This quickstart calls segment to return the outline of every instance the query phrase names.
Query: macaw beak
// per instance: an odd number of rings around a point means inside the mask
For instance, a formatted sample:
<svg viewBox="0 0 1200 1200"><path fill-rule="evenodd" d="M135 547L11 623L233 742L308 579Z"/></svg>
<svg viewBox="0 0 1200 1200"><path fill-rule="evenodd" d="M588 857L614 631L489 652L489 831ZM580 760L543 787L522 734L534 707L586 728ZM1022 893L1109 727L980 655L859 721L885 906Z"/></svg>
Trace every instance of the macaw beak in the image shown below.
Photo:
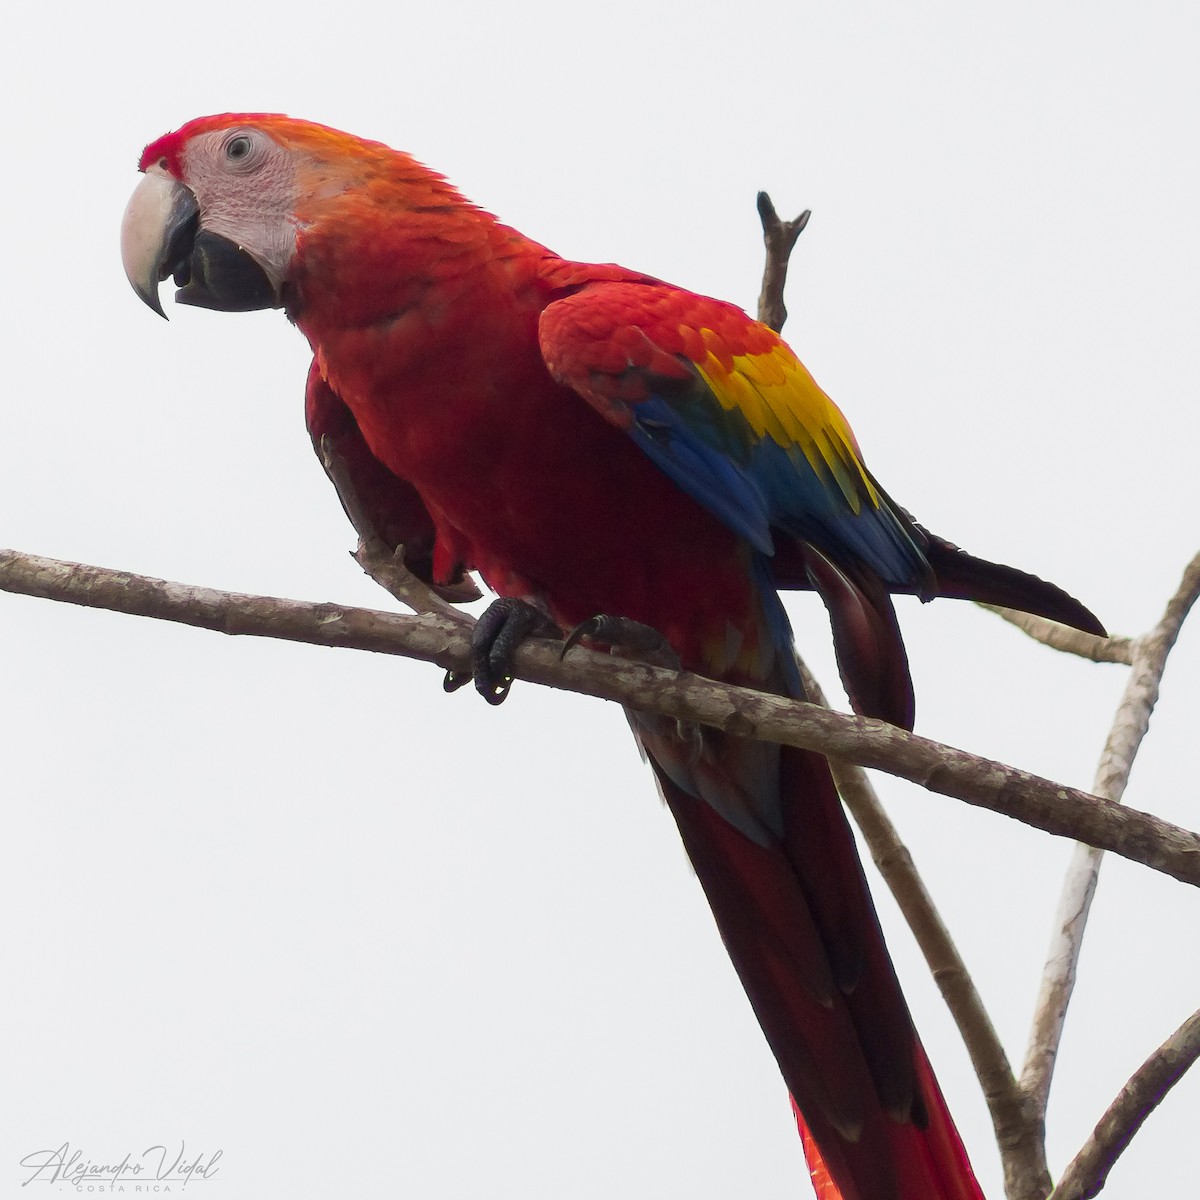
<svg viewBox="0 0 1200 1200"><path fill-rule="evenodd" d="M258 262L241 245L202 228L200 208L194 193L156 164L148 168L128 203L122 223L121 248L124 269L131 286L147 306L165 318L159 295L159 284L172 275L178 288L176 302L223 311L248 311L279 306L281 302L274 285Z"/></svg>
<svg viewBox="0 0 1200 1200"><path fill-rule="evenodd" d="M159 297L159 284L170 276L186 273L199 223L199 206L193 193L159 167L154 165L147 170L127 205L121 227L121 250L124 269L131 286L144 303L166 319Z"/></svg>

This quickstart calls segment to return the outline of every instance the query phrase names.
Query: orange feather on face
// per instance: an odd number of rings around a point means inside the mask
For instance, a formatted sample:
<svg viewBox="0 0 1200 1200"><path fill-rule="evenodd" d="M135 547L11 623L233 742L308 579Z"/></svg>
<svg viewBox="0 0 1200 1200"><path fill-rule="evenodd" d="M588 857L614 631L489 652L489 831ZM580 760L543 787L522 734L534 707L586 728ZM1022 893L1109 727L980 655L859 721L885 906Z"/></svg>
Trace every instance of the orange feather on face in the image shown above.
<svg viewBox="0 0 1200 1200"><path fill-rule="evenodd" d="M847 690L860 710L911 723L911 686L890 592L994 597L1099 630L1087 609L1038 579L964 555L914 524L871 477L844 417L779 337L735 308L617 266L569 263L467 202L439 175L380 144L277 115L243 114L201 118L149 145L139 163L147 178L128 208L122 243L126 270L140 297L156 306L158 282L174 273L185 301L215 308L283 307L314 350L307 409L314 440L340 454L357 504L422 577L454 592L470 568L501 595L534 601L566 629L600 612L633 619L660 631L687 668L783 694L803 695L777 584L817 588L827 603ZM819 756L629 713L710 903L720 931L792 1095L820 1200L979 1200L980 1193L908 1015L827 764Z"/></svg>

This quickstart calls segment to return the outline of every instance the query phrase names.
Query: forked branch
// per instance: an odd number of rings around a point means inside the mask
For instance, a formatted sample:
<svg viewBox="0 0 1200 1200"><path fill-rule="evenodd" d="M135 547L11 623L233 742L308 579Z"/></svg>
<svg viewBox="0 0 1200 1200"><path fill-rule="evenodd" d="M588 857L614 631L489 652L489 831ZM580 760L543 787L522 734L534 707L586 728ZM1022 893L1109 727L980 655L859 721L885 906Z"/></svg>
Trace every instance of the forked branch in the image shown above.
<svg viewBox="0 0 1200 1200"><path fill-rule="evenodd" d="M1200 1057L1200 1010L1188 1018L1173 1035L1148 1058L1123 1088L1099 1122L1090 1138L1066 1170L1050 1200L1089 1200L1099 1194L1112 1167L1149 1116L1186 1072Z"/></svg>
<svg viewBox="0 0 1200 1200"><path fill-rule="evenodd" d="M830 760L839 789L861 830L873 857L913 931L966 1044L989 1107L1004 1166L1006 1192L1010 1200L1041 1200L1052 1186L1045 1156L1045 1118L1049 1091L1091 901L1095 891L1103 850L1080 843L1067 875L1021 1080L1017 1081L979 995L910 857L860 765ZM1122 799L1134 758L1145 735L1167 659L1185 619L1200 594L1200 554L1191 563L1161 622L1143 638L1095 637L1030 614L983 605L1045 645L1095 661L1127 664L1133 669L1098 768L1095 793L1116 804ZM1054 1192L1055 1200L1092 1196L1102 1187L1108 1170L1148 1111L1146 1096L1160 1098L1195 1058L1200 1036L1191 1019L1133 1078ZM757 196L767 253L757 317L779 332L787 316L782 293L791 252L810 215L807 211L793 222L782 222L765 191ZM815 702L824 703L819 686L805 670L807 689Z"/></svg>
<svg viewBox="0 0 1200 1200"><path fill-rule="evenodd" d="M1037 1118L1045 1117L1053 1073L1076 975L1085 927L1098 880L1102 851L1090 845L1078 846L1064 882L1022 1075L1022 1086L1034 1100ZM1117 805L1122 800L1136 754L1147 732L1167 660L1187 616L1200 596L1200 553L1186 567L1180 584L1155 629L1132 642L1132 670L1097 769L1094 793Z"/></svg>

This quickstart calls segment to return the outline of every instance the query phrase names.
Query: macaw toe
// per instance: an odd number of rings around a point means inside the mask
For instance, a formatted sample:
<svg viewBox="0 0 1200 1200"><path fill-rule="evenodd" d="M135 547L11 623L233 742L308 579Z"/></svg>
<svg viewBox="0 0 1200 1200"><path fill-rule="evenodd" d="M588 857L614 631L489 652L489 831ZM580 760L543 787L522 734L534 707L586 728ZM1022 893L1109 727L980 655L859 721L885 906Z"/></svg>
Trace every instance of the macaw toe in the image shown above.
<svg viewBox="0 0 1200 1200"><path fill-rule="evenodd" d="M681 664L678 655L662 633L650 626L624 617L597 615L573 628L565 639L562 655L584 639L608 646L612 651L653 665L679 671Z"/></svg>
<svg viewBox="0 0 1200 1200"><path fill-rule="evenodd" d="M443 686L449 692L456 691L470 680L474 682L476 689L490 704L498 705L506 699L514 678L513 667L516 650L529 637L556 636L559 630L542 609L519 599L499 598L488 607L476 623L472 632L472 670L470 677L464 672L448 671Z"/></svg>

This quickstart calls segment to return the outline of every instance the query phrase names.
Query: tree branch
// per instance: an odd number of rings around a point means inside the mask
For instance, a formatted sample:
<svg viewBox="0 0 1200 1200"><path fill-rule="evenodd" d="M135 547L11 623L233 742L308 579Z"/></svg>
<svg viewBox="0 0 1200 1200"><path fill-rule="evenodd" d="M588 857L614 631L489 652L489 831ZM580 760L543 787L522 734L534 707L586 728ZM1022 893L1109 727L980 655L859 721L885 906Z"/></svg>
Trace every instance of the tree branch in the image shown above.
<svg viewBox="0 0 1200 1200"><path fill-rule="evenodd" d="M1042 1200L1053 1186L1045 1155L1044 1127L1014 1075L1012 1066L965 964L912 859L862 767L837 758L829 758L837 789L862 833L870 853L914 935L968 1051L991 1115L1004 1169L1006 1191L1011 1200ZM767 193L757 196L767 249L757 318L780 332L788 314L783 302L783 290L791 252L811 213L807 210L793 222L782 223ZM806 691L814 703L828 706L819 684L800 660ZM1076 632L1045 621L1046 630L1040 631L1047 640ZM1002 616L1022 626L1026 615L994 608ZM1080 634L1087 642L1107 646L1106 641Z"/></svg>
<svg viewBox="0 0 1200 1200"><path fill-rule="evenodd" d="M1088 1141L1067 1168L1049 1200L1090 1200L1102 1190L1112 1167L1152 1112L1200 1056L1200 1010L1188 1018L1173 1035L1148 1058L1123 1088L1099 1122Z"/></svg>
<svg viewBox="0 0 1200 1200"><path fill-rule="evenodd" d="M1082 941L1099 874L1102 852L1092 844L1078 846L1063 885L1054 933L1044 971L1021 1082L1034 1101L1039 1118L1045 1119L1054 1067L1075 982ZM1122 800L1135 756L1147 731L1167 660L1186 617L1200 596L1200 553L1190 563L1160 622L1150 633L1133 641L1132 670L1097 770L1095 794L1116 805Z"/></svg>
<svg viewBox="0 0 1200 1200"><path fill-rule="evenodd" d="M988 1104L1002 1158L1008 1200L1041 1200L1052 1187L1045 1154L1045 1116L1052 1076L1077 969L1078 958L1103 851L1093 845L1079 845L1064 884L1058 916L1059 931L1051 945L1021 1081L1017 1081L988 1014L909 853L883 809L861 766L830 758L835 781L922 950L963 1037ZM1098 662L1117 662L1133 668L1097 772L1096 793L1119 804L1155 703L1166 660L1187 614L1200 593L1200 558L1193 559L1160 624L1144 638L1098 638L1039 617L991 605L982 605L1047 646ZM1093 1196L1102 1186L1108 1170L1144 1117L1146 1088L1162 1090L1182 1074L1192 1059L1175 1068L1179 1057L1164 1047L1129 1084L1054 1193L1055 1200ZM757 200L767 251L757 317L779 333L787 317L782 295L790 254L810 214L807 210L795 222L781 222L767 193L760 192ZM803 666L809 697L824 705L820 687ZM1141 1075L1155 1078L1175 1069L1167 1084L1138 1086Z"/></svg>
<svg viewBox="0 0 1200 1200"><path fill-rule="evenodd" d="M1028 1133L1042 1138L1054 1070L1077 973L1084 932L1098 881L1102 852L1092 846L1078 845L1063 884L1054 933L1044 971L1020 1085L1028 1104ZM1200 593L1200 554L1189 565L1160 622L1150 634L1126 643L1133 668L1097 770L1096 793L1117 804L1122 798L1134 760L1148 726L1167 658L1187 615ZM1010 1189L1010 1196L1022 1194Z"/></svg>
<svg viewBox="0 0 1200 1200"><path fill-rule="evenodd" d="M317 445L320 460L338 495L347 516L359 537L359 544L353 556L364 572L395 598L417 613L434 613L470 625L470 618L454 608L451 598L461 603L479 598L480 592L468 576L459 584L436 590L417 577L406 565L403 544L393 551L376 530L356 490L352 476L331 437L322 435Z"/></svg>
<svg viewBox="0 0 1200 1200"><path fill-rule="evenodd" d="M978 602L978 608L991 612L1019 628L1033 639L1051 648L1093 661L1130 665L1133 660L1134 639L1117 636L1102 638L1042 617L1020 611Z"/></svg>
<svg viewBox="0 0 1200 1200"><path fill-rule="evenodd" d="M758 319L778 333L788 317L783 295L791 252L811 216L811 210L806 210L793 220L781 221L767 192L761 190L757 196L757 206L763 229L766 257L761 291L758 303Z"/></svg>
<svg viewBox="0 0 1200 1200"><path fill-rule="evenodd" d="M558 643L531 640L516 655L517 675L526 680L620 702L631 707L718 728L728 733L797 746L884 770L929 789L1005 815L1053 834L1083 840L1200 887L1200 835L1157 818L901 730L877 720L850 716L738 687L575 648L561 661ZM431 615L408 617L380 611L218 591L0 549L0 590L188 624L230 634L251 635L400 655L434 662L446 669L467 669L469 661L469 627L457 619Z"/></svg>
<svg viewBox="0 0 1200 1200"><path fill-rule="evenodd" d="M922 952L967 1049L989 1109L1006 1176L1006 1189L1011 1196L1015 1180L1029 1181L1041 1191L1029 1190L1028 1194L1042 1200L1053 1186L1045 1159L1044 1138L1029 1120L1029 1105L981 997L949 931L926 888L909 851L883 807L863 767L831 757L830 765L838 791L858 826L875 863L893 895ZM815 704L828 705L819 684L803 665L805 689Z"/></svg>

